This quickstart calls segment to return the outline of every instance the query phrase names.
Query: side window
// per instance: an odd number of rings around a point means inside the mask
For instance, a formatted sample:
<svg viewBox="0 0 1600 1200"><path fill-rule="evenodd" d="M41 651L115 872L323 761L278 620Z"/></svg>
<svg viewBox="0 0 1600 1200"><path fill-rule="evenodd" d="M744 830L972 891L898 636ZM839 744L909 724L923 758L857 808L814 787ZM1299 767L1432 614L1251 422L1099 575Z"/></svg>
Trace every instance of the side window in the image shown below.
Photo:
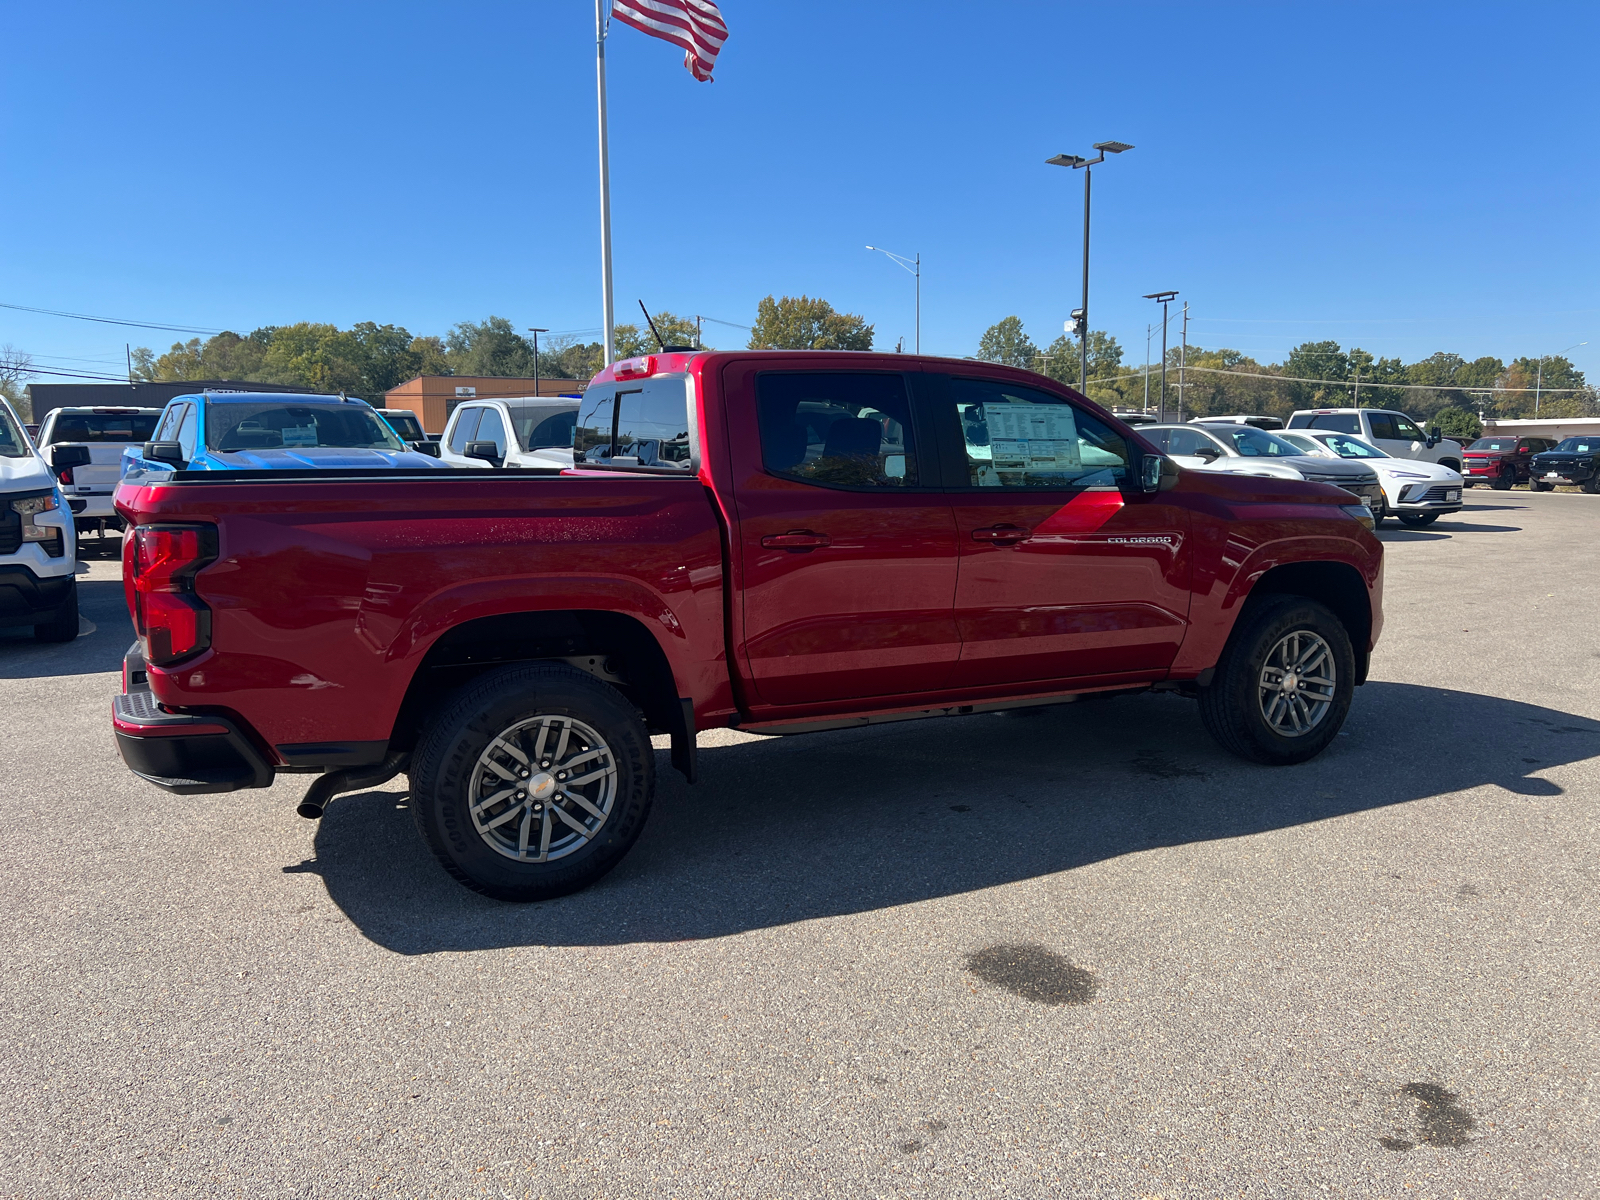
<svg viewBox="0 0 1600 1200"><path fill-rule="evenodd" d="M1166 452L1170 455L1195 456L1203 446L1214 447L1196 431L1185 429L1174 429L1167 435Z"/></svg>
<svg viewBox="0 0 1600 1200"><path fill-rule="evenodd" d="M1395 432L1393 436L1399 439L1413 441L1419 441L1424 440L1424 436L1415 424L1405 417L1391 414L1390 416Z"/></svg>
<svg viewBox="0 0 1600 1200"><path fill-rule="evenodd" d="M576 417L576 413L570 411L555 414L541 421L528 432L523 439L527 450L554 448L568 448L572 447Z"/></svg>
<svg viewBox="0 0 1600 1200"><path fill-rule="evenodd" d="M599 391L593 396L584 396L575 422L573 442L575 463L602 461L609 457L615 425L615 404L617 392Z"/></svg>
<svg viewBox="0 0 1600 1200"><path fill-rule="evenodd" d="M167 408L160 420L159 427L149 441L169 441L176 440L175 435L177 426L187 405L179 404Z"/></svg>
<svg viewBox="0 0 1600 1200"><path fill-rule="evenodd" d="M1373 438L1378 439L1398 440L1401 436L1396 427L1396 422L1391 414L1376 412L1368 413Z"/></svg>
<svg viewBox="0 0 1600 1200"><path fill-rule="evenodd" d="M180 444L185 461L191 460L195 456L196 446L196 406L192 403L184 405L180 422L173 440Z"/></svg>
<svg viewBox="0 0 1600 1200"><path fill-rule="evenodd" d="M1359 414L1323 414L1313 416L1309 423L1310 427L1331 430L1356 435L1361 433ZM1378 436L1374 427L1374 436Z"/></svg>
<svg viewBox="0 0 1600 1200"><path fill-rule="evenodd" d="M476 431L470 441L491 441L495 443L497 455L503 457L506 452L506 434L504 423L497 409L491 408L484 408Z"/></svg>
<svg viewBox="0 0 1600 1200"><path fill-rule="evenodd" d="M757 382L758 415L764 468L773 474L815 484L862 487L917 486L918 478L915 443L905 382L899 374L806 372L761 374Z"/></svg>
<svg viewBox="0 0 1600 1200"><path fill-rule="evenodd" d="M479 406L459 408L455 415L455 424L449 438L448 447L454 453L463 455L467 442L474 440L482 410Z"/></svg>
<svg viewBox="0 0 1600 1200"><path fill-rule="evenodd" d="M640 466L688 468L691 456L688 423L687 390L675 381L662 381L665 386L652 382L637 391L619 391L617 395L618 411L616 456L624 458L637 458Z"/></svg>
<svg viewBox="0 0 1600 1200"><path fill-rule="evenodd" d="M1130 451L1122 437L1100 422L1054 394L996 381L954 379L950 382L963 432L970 486L979 487L1066 487L1117 486L1129 478Z"/></svg>

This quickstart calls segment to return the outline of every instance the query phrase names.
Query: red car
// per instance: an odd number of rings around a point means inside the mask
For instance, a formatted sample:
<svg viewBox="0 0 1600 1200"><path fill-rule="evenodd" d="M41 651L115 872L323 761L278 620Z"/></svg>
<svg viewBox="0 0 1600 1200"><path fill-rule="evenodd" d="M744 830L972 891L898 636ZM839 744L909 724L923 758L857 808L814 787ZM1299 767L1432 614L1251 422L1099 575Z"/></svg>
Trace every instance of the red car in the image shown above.
<svg viewBox="0 0 1600 1200"><path fill-rule="evenodd" d="M670 736L672 764L693 781L697 730L730 727L782 735L1069 702L1087 694L1164 689L1197 699L1205 726L1232 753L1276 765L1316 756L1338 733L1381 628L1382 553L1366 509L1337 487L1294 480L1184 471L1080 394L1033 373L982 363L898 355L700 351L626 359L598 374L581 400L573 446L580 467L557 477L513 470L190 472L144 468L126 476L116 500L128 523L124 582L138 633L111 716L122 757L136 774L180 796L266 786L281 772L319 773L300 809L315 817L333 794L375 786L406 770L418 828L446 870L469 888L525 901L574 891L606 873L640 834L655 791L651 733ZM848 765L820 747L818 786L848 786Z"/></svg>
<svg viewBox="0 0 1600 1200"><path fill-rule="evenodd" d="M1533 456L1552 448L1556 443L1544 438L1507 435L1492 435L1479 438L1464 449L1462 470L1464 486L1485 483L1497 490L1506 490L1520 482L1528 482L1533 491L1552 490L1553 486L1532 477Z"/></svg>

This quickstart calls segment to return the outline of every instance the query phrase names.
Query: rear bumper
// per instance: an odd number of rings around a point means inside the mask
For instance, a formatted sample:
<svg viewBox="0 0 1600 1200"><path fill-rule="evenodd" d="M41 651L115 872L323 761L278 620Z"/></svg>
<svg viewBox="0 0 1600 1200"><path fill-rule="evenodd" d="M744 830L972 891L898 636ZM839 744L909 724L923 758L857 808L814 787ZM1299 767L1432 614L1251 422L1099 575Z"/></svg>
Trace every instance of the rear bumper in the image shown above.
<svg viewBox="0 0 1600 1200"><path fill-rule="evenodd" d="M18 564L0 565L0 626L36 624L49 619L66 600L74 584L74 576L70 574L53 577L40 577L29 566Z"/></svg>
<svg viewBox="0 0 1600 1200"><path fill-rule="evenodd" d="M112 723L119 751L128 768L143 779L176 795L208 794L271 786L274 771L232 719L214 714L178 714L162 710L145 683L144 661L136 643L129 651L124 661L124 692L112 698Z"/></svg>

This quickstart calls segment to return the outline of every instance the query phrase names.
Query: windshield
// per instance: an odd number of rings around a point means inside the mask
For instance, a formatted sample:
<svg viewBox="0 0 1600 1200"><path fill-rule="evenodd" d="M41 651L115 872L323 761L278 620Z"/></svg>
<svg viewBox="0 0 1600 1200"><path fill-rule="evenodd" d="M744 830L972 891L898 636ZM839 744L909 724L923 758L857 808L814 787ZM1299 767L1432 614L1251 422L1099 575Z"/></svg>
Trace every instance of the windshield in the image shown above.
<svg viewBox="0 0 1600 1200"><path fill-rule="evenodd" d="M49 444L68 443L142 443L152 438L160 413L140 414L88 414L63 412L57 416L50 433Z"/></svg>
<svg viewBox="0 0 1600 1200"><path fill-rule="evenodd" d="M572 448L579 401L574 400L557 404L506 404L517 441L524 451L543 449L568 449Z"/></svg>
<svg viewBox="0 0 1600 1200"><path fill-rule="evenodd" d="M1247 457L1288 457L1305 455L1304 450L1277 436L1249 426L1227 427L1216 425L1207 429L1213 436L1231 445L1237 454Z"/></svg>
<svg viewBox="0 0 1600 1200"><path fill-rule="evenodd" d="M30 444L16 422L8 405L0 401L0 457L15 458L22 458L31 456Z"/></svg>
<svg viewBox="0 0 1600 1200"><path fill-rule="evenodd" d="M1560 442L1554 449L1558 451L1582 453L1600 453L1600 438L1594 437L1570 437Z"/></svg>
<svg viewBox="0 0 1600 1200"><path fill-rule="evenodd" d="M406 447L395 433L366 405L345 402L325 405L298 405L215 403L208 405L206 416L206 444L209 449L221 452L318 447L351 448L404 451Z"/></svg>
<svg viewBox="0 0 1600 1200"><path fill-rule="evenodd" d="M1391 457L1386 452L1360 439L1338 434L1327 434L1318 439L1326 445L1342 458L1359 459L1378 459Z"/></svg>
<svg viewBox="0 0 1600 1200"><path fill-rule="evenodd" d="M1515 452L1517 445L1515 438L1493 437L1485 437L1479 439L1471 444L1467 449L1476 450L1511 452Z"/></svg>
<svg viewBox="0 0 1600 1200"><path fill-rule="evenodd" d="M403 413L384 411L382 415L389 425L404 439L411 441L425 440L427 436L414 416Z"/></svg>

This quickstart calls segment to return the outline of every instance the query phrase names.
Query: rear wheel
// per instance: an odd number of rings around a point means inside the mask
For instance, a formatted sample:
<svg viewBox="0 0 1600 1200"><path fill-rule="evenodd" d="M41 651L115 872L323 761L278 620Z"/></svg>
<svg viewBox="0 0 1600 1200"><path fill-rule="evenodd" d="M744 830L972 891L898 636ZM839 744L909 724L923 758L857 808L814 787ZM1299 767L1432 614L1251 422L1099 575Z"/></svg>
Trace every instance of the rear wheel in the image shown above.
<svg viewBox="0 0 1600 1200"><path fill-rule="evenodd" d="M1495 476L1490 485L1493 490L1509 490L1514 486L1516 479L1514 470L1503 470Z"/></svg>
<svg viewBox="0 0 1600 1200"><path fill-rule="evenodd" d="M613 688L565 665L530 664L502 668L474 679L449 700L421 736L410 775L413 813L420 832L445 870L468 888L507 901L535 901L573 893L598 880L620 861L643 829L654 796L654 755L644 724L630 703Z"/></svg>
<svg viewBox="0 0 1600 1200"><path fill-rule="evenodd" d="M1299 596L1269 596L1246 611L1230 639L1211 685L1201 690L1200 709L1206 729L1222 747L1243 758L1273 766L1304 762L1320 753L1337 734L1346 717L1354 690L1355 658L1344 626L1327 607Z"/></svg>
<svg viewBox="0 0 1600 1200"><path fill-rule="evenodd" d="M63 643L75 640L79 631L79 616L76 583L75 578L71 583L66 598L47 621L35 624L33 634L36 641L48 643Z"/></svg>
<svg viewBox="0 0 1600 1200"><path fill-rule="evenodd" d="M1600 493L1600 471L1598 471L1582 482L1581 486L1581 490L1586 493L1593 494Z"/></svg>

